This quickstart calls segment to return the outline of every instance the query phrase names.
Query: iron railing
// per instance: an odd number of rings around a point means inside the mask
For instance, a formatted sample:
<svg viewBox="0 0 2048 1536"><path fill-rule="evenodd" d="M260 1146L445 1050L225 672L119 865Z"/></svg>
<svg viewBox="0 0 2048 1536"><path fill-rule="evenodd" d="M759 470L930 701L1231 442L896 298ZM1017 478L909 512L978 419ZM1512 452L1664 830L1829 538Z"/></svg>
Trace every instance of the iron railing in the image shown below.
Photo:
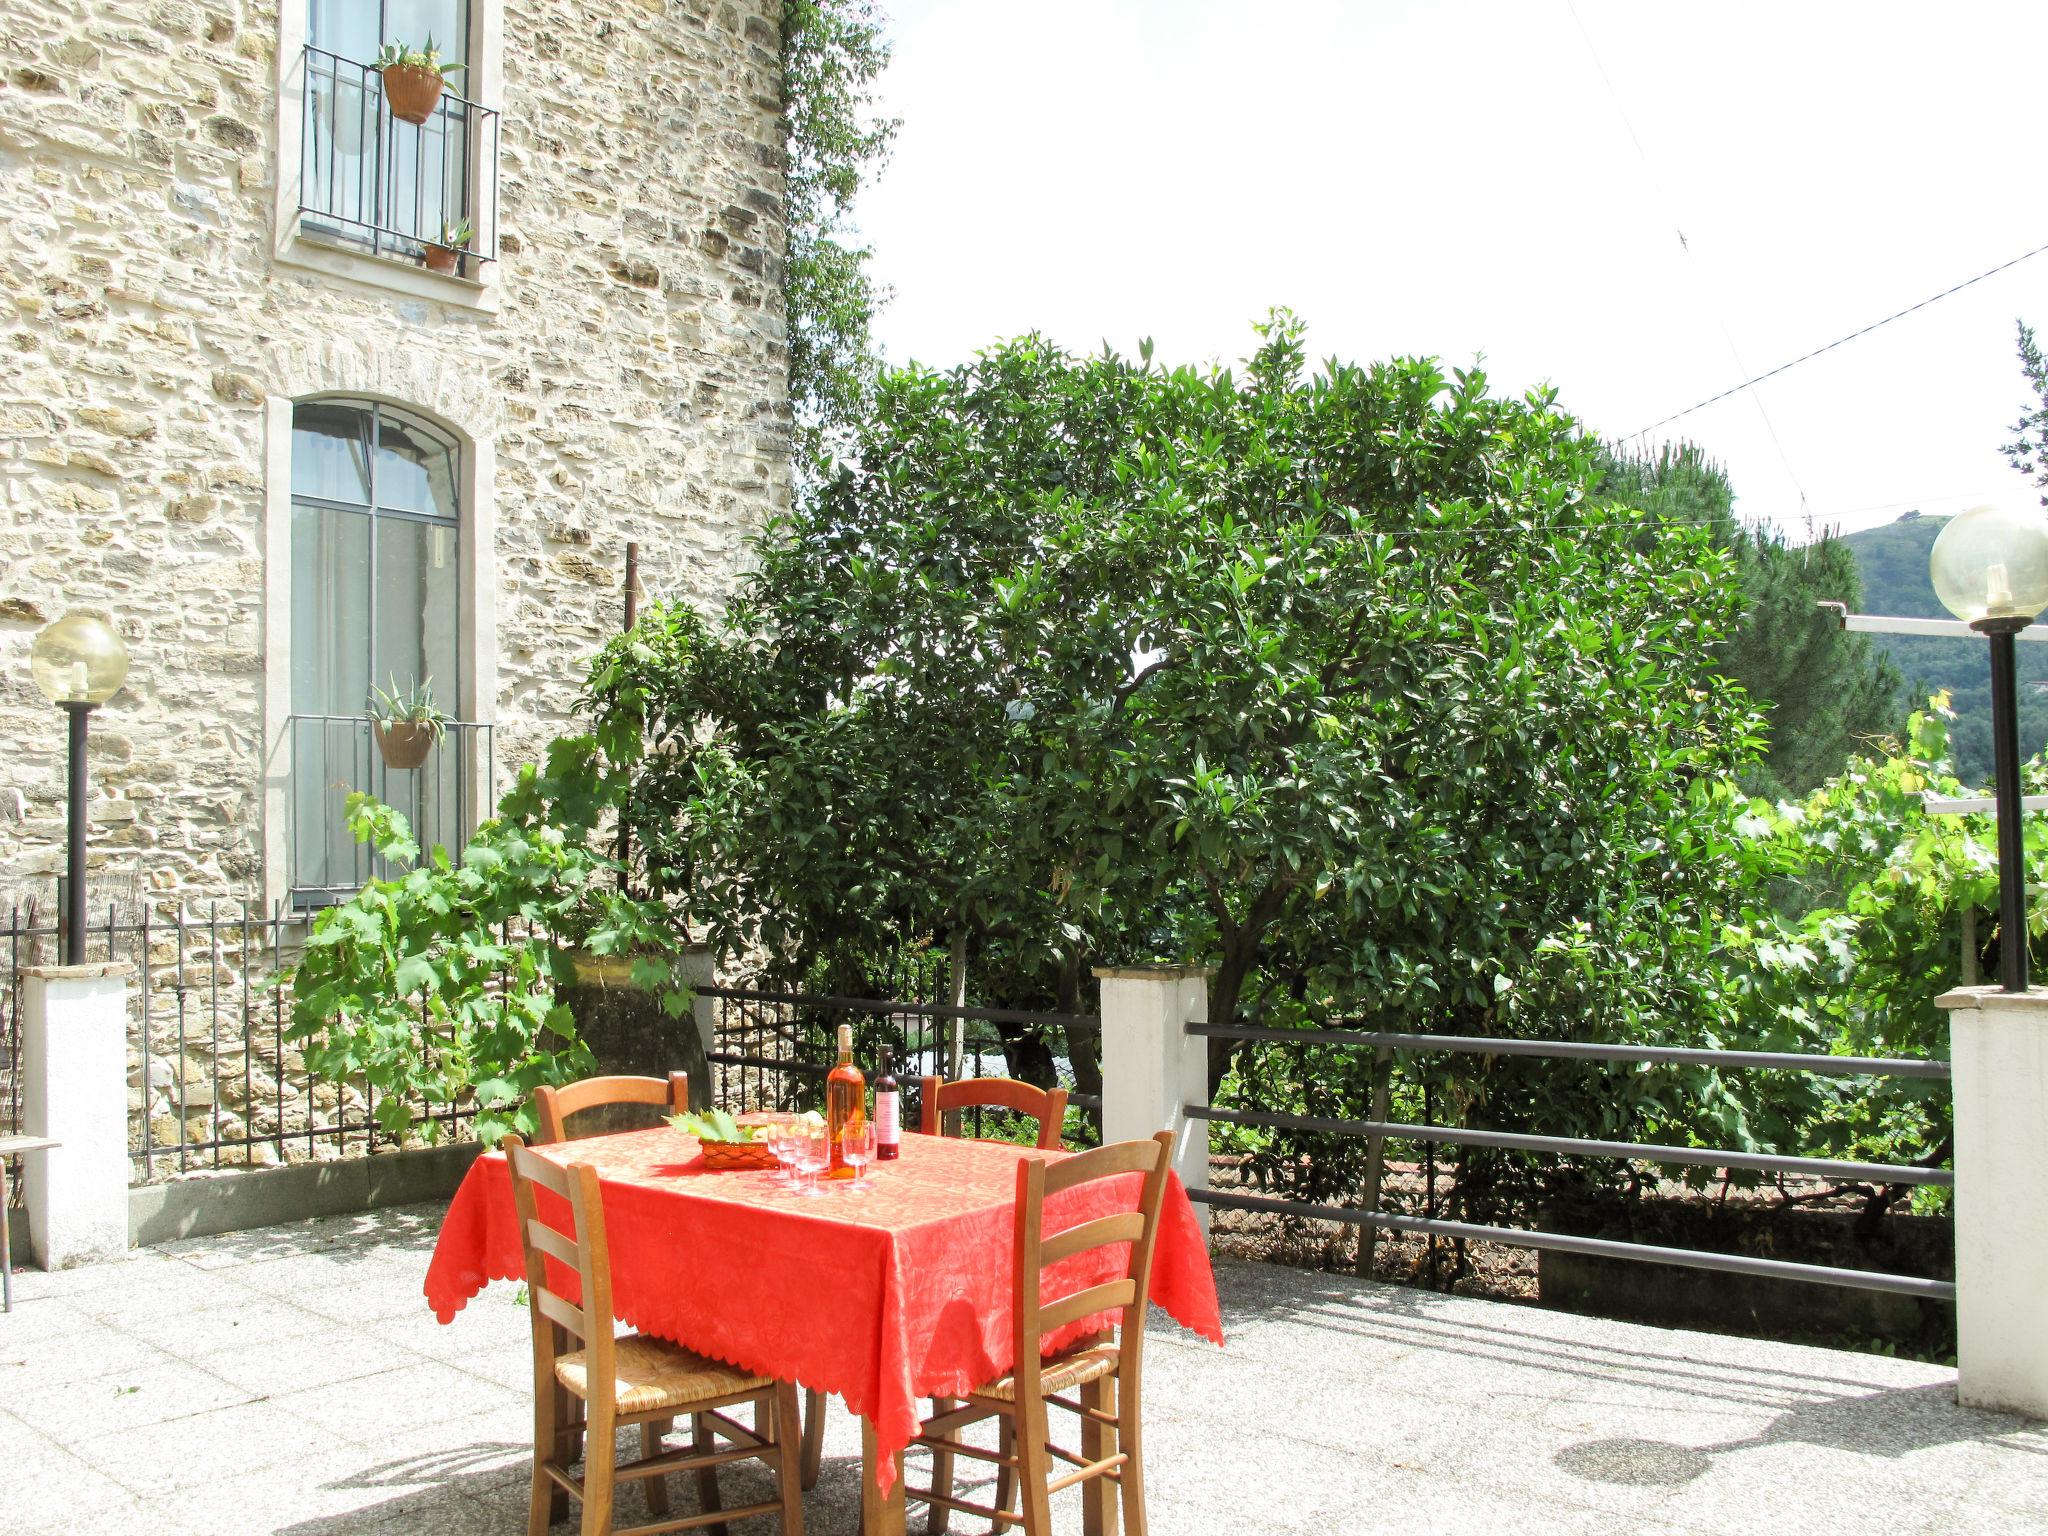
<svg viewBox="0 0 2048 1536"><path fill-rule="evenodd" d="M698 986L697 995L715 1000L712 1062L716 1102L732 1110L814 1107L833 1062L831 1043L841 1022L854 1024L857 1061L872 1081L880 1047L889 1046L903 1091L905 1122L914 1126L921 1111L920 1080L925 1074L953 1078L1006 1075L1008 1060L999 1037L974 1025L1017 1025L1035 1037L1070 1096L1069 1139L1086 1139L1099 1134L1100 1095L1076 1091L1073 1062L1083 1049L1099 1060L1099 1016L764 991L722 986ZM1011 1128L1003 1111L969 1110L967 1132L976 1136L1002 1134Z"/></svg>
<svg viewBox="0 0 2048 1536"><path fill-rule="evenodd" d="M383 76L376 67L309 45L305 47L300 179L300 228L376 254L423 261L426 245L439 243L444 225L468 219L474 230L459 271L473 276L467 262L497 259L499 113L444 88L427 122L418 126L394 117L386 106Z"/></svg>
<svg viewBox="0 0 2048 1536"><path fill-rule="evenodd" d="M1605 1158L1862 1181L1883 1185L1953 1187L1954 1171L1937 1167L1812 1158L1734 1150L1546 1136L1394 1121L1385 1118L1392 1052L1446 1052L1647 1065L1687 1064L1726 1070L1788 1070L1830 1075L1948 1080L1951 1070L1946 1062L1912 1058L1884 1058L1358 1031L1255 1028L1237 1024L1190 1024L1189 1035L1251 1043L1368 1049L1378 1054L1373 1117L1365 1119L1310 1116L1189 1104L1183 1110L1193 1120L1366 1138L1368 1151L1365 1199L1358 1206L1340 1206L1225 1190L1190 1191L1212 1206L1331 1221L1407 1233L1841 1286L1952 1302L1955 1283L1924 1277L1500 1226L1403 1215L1378 1208L1385 1144L1389 1140L1470 1146L1562 1156Z"/></svg>
<svg viewBox="0 0 2048 1536"><path fill-rule="evenodd" d="M371 722L361 715L294 714L287 721L290 769L290 802L288 813L289 904L299 912L345 901L373 877L388 876L390 869L374 850L356 841L348 828L346 810L349 793L365 790L405 814L422 849L436 845L459 851L475 828L483 809L494 803L495 757L493 726L483 722L450 722L424 762L413 770L389 766L375 740Z"/></svg>
<svg viewBox="0 0 2048 1536"><path fill-rule="evenodd" d="M86 929L86 961L125 961L136 967L129 1001L129 1150L132 1182L142 1184L185 1173L367 1155L398 1144L375 1120L380 1094L364 1079L337 1082L309 1074L300 1051L284 1037L293 1004L285 971L305 925L283 906L267 914L242 903L217 900L194 912L181 903L167 913L146 904L128 917L111 907ZM0 931L0 1027L0 1135L20 1128L21 1088L18 1078L24 968L56 961L60 925L33 906L16 906ZM468 1138L473 1107L415 1103L416 1128L409 1145L425 1138L429 1124L436 1139Z"/></svg>

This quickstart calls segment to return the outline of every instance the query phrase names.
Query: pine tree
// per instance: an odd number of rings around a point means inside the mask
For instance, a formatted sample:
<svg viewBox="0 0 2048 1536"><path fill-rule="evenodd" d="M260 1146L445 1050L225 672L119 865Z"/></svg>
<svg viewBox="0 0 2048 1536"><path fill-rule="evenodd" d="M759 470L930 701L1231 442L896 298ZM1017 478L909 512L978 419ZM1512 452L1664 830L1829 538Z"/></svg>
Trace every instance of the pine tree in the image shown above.
<svg viewBox="0 0 2048 1536"><path fill-rule="evenodd" d="M1745 789L1772 798L1798 797L1836 772L1863 741L1894 732L1901 722L1898 674L1865 635L1842 632L1817 606L1823 600L1858 605L1860 585L1854 553L1830 532L1808 545L1791 546L1777 529L1746 527L1733 513L1733 489L1724 471L1693 444L1666 445L1652 456L1607 451L1594 493L1598 499L1625 502L1678 523L1703 524L1735 560L1745 594L1743 618L1718 657L1724 672L1742 685L1769 723L1769 748L1762 762L1745 777Z"/></svg>

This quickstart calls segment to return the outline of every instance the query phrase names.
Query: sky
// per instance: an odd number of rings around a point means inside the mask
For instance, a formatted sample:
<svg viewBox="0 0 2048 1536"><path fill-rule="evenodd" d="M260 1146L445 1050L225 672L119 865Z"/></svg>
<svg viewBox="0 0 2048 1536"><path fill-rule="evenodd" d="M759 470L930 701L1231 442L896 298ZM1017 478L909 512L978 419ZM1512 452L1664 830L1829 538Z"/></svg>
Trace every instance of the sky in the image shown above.
<svg viewBox="0 0 2048 1536"><path fill-rule="evenodd" d="M1484 367L1505 390L1550 383L1591 431L1627 440L1666 416L2048 242L2048 200L2039 193L2039 114L2048 32L2044 0L1888 4L1851 0L1187 0L884 0L894 49L880 107L902 123L890 165L861 198L856 217L891 299L876 327L886 357L946 366L1029 329L1082 352L1152 338L1163 362L1236 362L1253 348L1252 322L1284 304L1308 321L1310 354L1364 360L1414 352ZM2028 398L2014 355L2015 318L2048 328L2047 253L1640 439L1692 438L1729 469L1741 515L1803 537L1807 526L1849 529L2033 494L1998 452Z"/></svg>

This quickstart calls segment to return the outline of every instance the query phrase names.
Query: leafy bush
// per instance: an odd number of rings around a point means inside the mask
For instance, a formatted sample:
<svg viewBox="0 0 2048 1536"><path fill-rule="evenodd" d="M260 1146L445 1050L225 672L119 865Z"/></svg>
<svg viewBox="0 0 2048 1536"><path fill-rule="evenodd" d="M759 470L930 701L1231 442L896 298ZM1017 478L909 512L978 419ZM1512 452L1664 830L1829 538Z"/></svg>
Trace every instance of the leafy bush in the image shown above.
<svg viewBox="0 0 2048 1536"><path fill-rule="evenodd" d="M354 898L319 913L293 976L293 1015L286 1037L303 1046L309 1069L332 1080L366 1080L375 1091L379 1126L396 1138L411 1132L420 1107L473 1106L479 1138L491 1143L510 1130L532 1135L531 1089L588 1075L594 1063L556 989L574 980L574 948L600 955L631 954L634 984L660 990L669 1014L680 1017L689 1000L680 960L685 935L662 904L622 893L619 863L600 851L599 823L622 782L586 736L554 742L546 769L525 767L497 810L455 859L439 847L422 856L403 815L365 795L350 796L350 827L401 873L369 882Z"/></svg>

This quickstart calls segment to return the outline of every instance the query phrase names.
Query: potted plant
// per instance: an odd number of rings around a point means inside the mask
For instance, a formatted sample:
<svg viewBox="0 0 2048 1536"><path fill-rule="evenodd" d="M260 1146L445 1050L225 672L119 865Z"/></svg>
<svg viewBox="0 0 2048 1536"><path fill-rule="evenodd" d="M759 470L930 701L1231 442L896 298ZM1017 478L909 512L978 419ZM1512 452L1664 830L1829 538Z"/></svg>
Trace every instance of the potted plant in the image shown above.
<svg viewBox="0 0 2048 1536"><path fill-rule="evenodd" d="M460 272L463 255L474 236L473 223L465 218L451 222L444 218L438 240L426 243L424 257L426 268L436 272L454 274Z"/></svg>
<svg viewBox="0 0 2048 1536"><path fill-rule="evenodd" d="M450 717L434 703L431 682L416 683L410 691L399 690L394 676L390 691L373 688L373 701L369 714L379 751L387 767L403 770L418 769L443 735Z"/></svg>
<svg viewBox="0 0 2048 1536"><path fill-rule="evenodd" d="M385 99L393 116L416 125L424 125L433 114L447 77L463 68L459 65L442 63L436 43L430 34L423 48L415 48L399 40L385 43L375 63L383 82Z"/></svg>

